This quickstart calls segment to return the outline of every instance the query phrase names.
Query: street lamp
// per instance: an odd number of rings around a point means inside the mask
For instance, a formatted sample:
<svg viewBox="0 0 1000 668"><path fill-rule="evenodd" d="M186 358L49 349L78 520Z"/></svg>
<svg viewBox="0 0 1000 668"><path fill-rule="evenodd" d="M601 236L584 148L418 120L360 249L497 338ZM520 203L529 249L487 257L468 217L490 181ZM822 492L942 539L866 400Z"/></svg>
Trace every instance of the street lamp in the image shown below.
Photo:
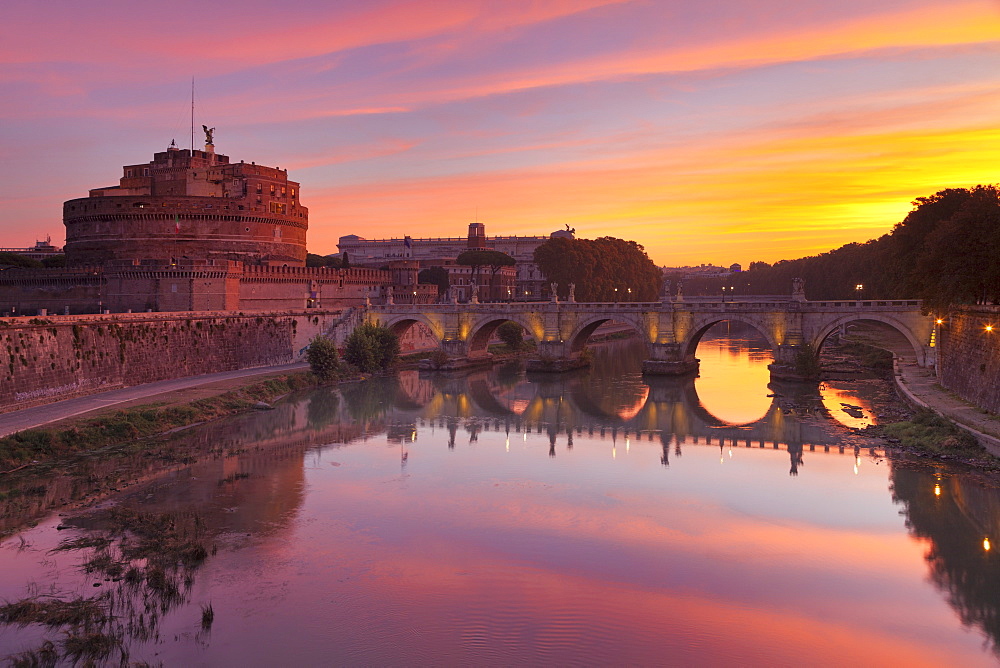
<svg viewBox="0 0 1000 668"><path fill-rule="evenodd" d="M618 301L618 289L616 286L614 289L614 300L616 304Z"/></svg>
<svg viewBox="0 0 1000 668"><path fill-rule="evenodd" d="M856 294L856 301L860 302L862 297L862 292L864 288L863 284L858 283L860 284L856 284L855 288Z"/></svg>
<svg viewBox="0 0 1000 668"><path fill-rule="evenodd" d="M627 287L628 295L628 301L631 301L631 295L632 291L630 287L628 289Z"/></svg>

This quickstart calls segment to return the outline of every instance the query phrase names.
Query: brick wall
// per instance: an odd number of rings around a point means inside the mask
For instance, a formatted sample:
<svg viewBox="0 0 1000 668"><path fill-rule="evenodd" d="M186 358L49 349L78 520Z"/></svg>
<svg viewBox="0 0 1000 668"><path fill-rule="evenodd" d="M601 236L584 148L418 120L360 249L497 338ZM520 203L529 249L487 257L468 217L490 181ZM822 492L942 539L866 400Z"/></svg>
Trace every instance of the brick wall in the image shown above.
<svg viewBox="0 0 1000 668"><path fill-rule="evenodd" d="M990 306L969 306L953 312L939 328L938 361L938 374L941 384L964 399L994 413L1000 413L1000 307ZM992 326L994 331L987 331L987 326Z"/></svg>
<svg viewBox="0 0 1000 668"><path fill-rule="evenodd" d="M0 413L80 395L148 382L237 369L286 363L299 359L310 338L345 319L343 311L312 311L308 313L285 312L251 315L224 313L156 314L126 314L0 319Z"/></svg>

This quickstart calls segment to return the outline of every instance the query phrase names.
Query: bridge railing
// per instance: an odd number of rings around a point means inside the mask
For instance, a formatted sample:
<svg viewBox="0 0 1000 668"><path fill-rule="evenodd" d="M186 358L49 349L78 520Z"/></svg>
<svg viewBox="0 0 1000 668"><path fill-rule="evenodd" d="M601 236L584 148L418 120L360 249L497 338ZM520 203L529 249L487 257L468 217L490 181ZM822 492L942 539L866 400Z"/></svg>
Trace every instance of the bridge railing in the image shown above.
<svg viewBox="0 0 1000 668"><path fill-rule="evenodd" d="M673 309L700 311L730 311L789 310L808 311L812 310L873 311L895 310L910 311L920 308L922 302L918 300L848 300L796 301L789 298L776 298L768 296L758 300L747 298L740 299L695 297L681 301L659 302L558 302L559 306L585 311L606 311L643 312ZM520 312L546 309L555 303L542 301L520 302L482 302L477 304L460 303L373 305L381 311L409 312L440 308L453 307L488 310L496 312Z"/></svg>

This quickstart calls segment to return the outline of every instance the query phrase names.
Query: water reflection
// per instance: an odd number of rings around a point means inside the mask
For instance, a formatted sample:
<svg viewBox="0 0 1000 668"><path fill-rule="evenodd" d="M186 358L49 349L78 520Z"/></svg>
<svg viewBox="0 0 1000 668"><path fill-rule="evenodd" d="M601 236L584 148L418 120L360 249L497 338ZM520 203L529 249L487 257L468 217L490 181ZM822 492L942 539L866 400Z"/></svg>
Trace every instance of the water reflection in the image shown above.
<svg viewBox="0 0 1000 668"><path fill-rule="evenodd" d="M697 381L699 401L705 410L723 422L736 425L753 423L763 418L771 407L768 386L770 373L767 367L774 359L765 338L751 326L737 322L724 321L715 325L706 332L698 346L696 354L700 361L700 372Z"/></svg>
<svg viewBox="0 0 1000 668"><path fill-rule="evenodd" d="M993 652L1000 658L1000 556L992 545L1000 533L1000 489L990 482L956 474L941 467L936 469L902 462L891 467L892 498L903 505L908 529L927 545L925 556L932 582L943 591L965 625L982 630L987 636Z"/></svg>
<svg viewBox="0 0 1000 668"><path fill-rule="evenodd" d="M756 387L746 377L765 378L768 357L761 352L751 364L706 364L702 377L642 377L640 371L645 352L641 343L629 341L595 347L593 368L568 374L522 374L515 364L459 376L410 372L343 389L344 404L331 406L337 412L336 421L355 421L364 433L386 431L392 434L408 434L413 441L424 431L442 427L448 431L447 446L453 449L458 442L475 443L481 431L547 434L550 456L556 456L558 444L571 449L573 434L616 442L655 441L661 445L660 463L668 467L671 455L680 456L684 444L713 444L723 448L764 448L788 450L790 474L798 474L805 452L840 452L860 456L861 448L846 444L843 434L829 422L820 397L810 386L778 383ZM732 402L734 410L727 409L723 398L734 391L718 392L725 382L751 386L740 393L754 398ZM705 386L718 404L714 412L707 409L700 396ZM750 370L748 376L729 375L734 367ZM718 418L717 413L739 416L740 422ZM710 339L701 344L712 351L717 343ZM739 344L726 344L727 354L728 358ZM866 456L877 456L871 448L864 448Z"/></svg>
<svg viewBox="0 0 1000 668"><path fill-rule="evenodd" d="M998 490L947 470L927 470L888 460L831 423L815 388L790 385L752 386L748 391L768 399L753 419L736 418L710 389L711 364L699 379L643 379L637 370L643 351L626 342L597 348L594 369L573 374L528 377L514 365L457 377L416 373L291 396L272 411L211 423L174 435L158 447L180 454L177 469L118 497L119 507L197 515L220 550L190 582L186 607L165 617L160 640L134 647L133 658L179 664L661 663L776 664L986 664L975 635L956 633L956 618L996 642L1000 601L996 549L984 549L1000 532ZM55 532L56 517L24 535L28 549L0 549L0 598L23 597L23 582L36 581L64 590L88 591L94 581L64 561L38 566L60 538L100 526L89 514L65 521L70 530ZM12 652L28 645L40 632L6 629L0 639ZM218 614L211 636L197 635L199 608L212 602Z"/></svg>

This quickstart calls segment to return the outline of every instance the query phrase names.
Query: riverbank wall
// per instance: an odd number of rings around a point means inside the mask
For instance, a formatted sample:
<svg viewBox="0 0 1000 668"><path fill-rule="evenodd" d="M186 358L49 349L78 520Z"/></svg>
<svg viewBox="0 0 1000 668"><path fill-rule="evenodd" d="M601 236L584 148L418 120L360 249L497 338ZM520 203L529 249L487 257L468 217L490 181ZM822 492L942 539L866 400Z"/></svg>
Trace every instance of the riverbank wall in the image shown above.
<svg viewBox="0 0 1000 668"><path fill-rule="evenodd" d="M1000 306L966 306L951 312L938 327L937 374L940 384L965 400L994 414L1000 414Z"/></svg>
<svg viewBox="0 0 1000 668"><path fill-rule="evenodd" d="M289 363L301 358L311 338L320 333L349 331L350 327L340 327L357 314L352 309L314 310L255 313L209 312L116 314L0 319L0 413L117 388L208 373Z"/></svg>

